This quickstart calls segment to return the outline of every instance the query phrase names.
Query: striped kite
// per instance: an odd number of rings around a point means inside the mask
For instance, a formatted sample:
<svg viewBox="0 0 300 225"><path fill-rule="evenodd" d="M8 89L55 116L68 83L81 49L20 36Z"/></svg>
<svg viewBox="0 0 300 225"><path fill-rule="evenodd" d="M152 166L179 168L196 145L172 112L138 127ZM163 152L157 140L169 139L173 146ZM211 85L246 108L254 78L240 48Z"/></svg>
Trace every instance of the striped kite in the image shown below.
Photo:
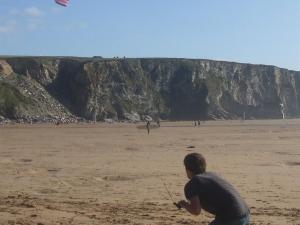
<svg viewBox="0 0 300 225"><path fill-rule="evenodd" d="M60 5L65 7L68 6L69 0L55 0L56 3Z"/></svg>

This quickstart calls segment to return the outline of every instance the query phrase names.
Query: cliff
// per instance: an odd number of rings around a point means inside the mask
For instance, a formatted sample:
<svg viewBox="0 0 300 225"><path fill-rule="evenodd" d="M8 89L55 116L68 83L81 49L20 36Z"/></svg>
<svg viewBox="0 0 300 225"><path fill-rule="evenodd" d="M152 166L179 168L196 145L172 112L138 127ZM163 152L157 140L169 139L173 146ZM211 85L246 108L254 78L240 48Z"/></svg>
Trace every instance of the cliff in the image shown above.
<svg viewBox="0 0 300 225"><path fill-rule="evenodd" d="M272 66L246 64L206 60L178 59L104 59L100 57L88 58L64 57L1 57L0 62L0 117L5 118L28 121L37 120L55 120L63 118L71 121L81 118L92 120L103 120L107 118L118 120L138 120L145 115L175 120L212 119L235 119L242 118L245 112L246 118L282 118L282 103L284 114L288 117L300 117L300 72L287 70Z"/></svg>

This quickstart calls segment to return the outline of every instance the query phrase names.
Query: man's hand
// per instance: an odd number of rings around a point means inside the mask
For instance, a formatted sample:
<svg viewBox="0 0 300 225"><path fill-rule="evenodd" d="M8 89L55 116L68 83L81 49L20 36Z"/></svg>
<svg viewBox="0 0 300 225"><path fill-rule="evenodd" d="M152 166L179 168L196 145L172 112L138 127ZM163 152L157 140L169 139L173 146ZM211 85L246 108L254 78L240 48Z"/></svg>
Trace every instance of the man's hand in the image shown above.
<svg viewBox="0 0 300 225"><path fill-rule="evenodd" d="M182 200L177 203L181 208L186 208L188 204L189 205L190 204L186 201L184 200Z"/></svg>
<svg viewBox="0 0 300 225"><path fill-rule="evenodd" d="M181 209L182 207L177 203L173 202L173 204L178 208L176 209Z"/></svg>
<svg viewBox="0 0 300 225"><path fill-rule="evenodd" d="M201 212L201 207L200 202L198 196L195 196L190 199L190 202L188 202L184 200L182 200L177 203L177 204L182 207L180 208L185 208L188 212L194 215L199 215Z"/></svg>

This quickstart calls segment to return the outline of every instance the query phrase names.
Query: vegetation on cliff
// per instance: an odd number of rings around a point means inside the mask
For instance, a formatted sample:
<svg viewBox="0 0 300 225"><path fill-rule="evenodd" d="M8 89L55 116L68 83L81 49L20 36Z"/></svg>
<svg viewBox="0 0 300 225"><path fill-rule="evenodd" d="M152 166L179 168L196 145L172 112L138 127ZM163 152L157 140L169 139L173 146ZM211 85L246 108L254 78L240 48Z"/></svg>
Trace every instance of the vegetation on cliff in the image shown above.
<svg viewBox="0 0 300 225"><path fill-rule="evenodd" d="M17 118L20 111L25 110L26 110L26 105L30 104L31 103L30 98L27 98L22 95L16 88L9 84L2 81L0 81L0 115L6 118L12 119L16 119Z"/></svg>

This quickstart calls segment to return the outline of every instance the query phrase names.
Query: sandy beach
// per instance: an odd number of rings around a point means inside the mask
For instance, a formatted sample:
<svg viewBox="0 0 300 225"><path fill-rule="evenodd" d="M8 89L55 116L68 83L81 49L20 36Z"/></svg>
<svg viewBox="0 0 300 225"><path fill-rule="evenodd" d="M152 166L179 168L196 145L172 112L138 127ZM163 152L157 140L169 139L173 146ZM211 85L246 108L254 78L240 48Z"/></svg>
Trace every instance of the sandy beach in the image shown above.
<svg viewBox="0 0 300 225"><path fill-rule="evenodd" d="M254 120L252 121L208 121L195 128L192 122L161 122L161 127L150 131L150 134L138 124L115 123L111 124L73 124L56 126L51 124L35 125L8 125L0 127L0 224L35 224L43 225L70 224L133 224L138 225L155 224L159 225L176 224L207 224L212 220L212 216L205 212L196 217L174 207L164 187L163 182L167 186L176 202L184 198L183 188L187 180L183 164L183 158L189 152L200 152L206 157L209 171L214 171L232 183L246 200L251 210L253 225L300 225L300 120Z"/></svg>

